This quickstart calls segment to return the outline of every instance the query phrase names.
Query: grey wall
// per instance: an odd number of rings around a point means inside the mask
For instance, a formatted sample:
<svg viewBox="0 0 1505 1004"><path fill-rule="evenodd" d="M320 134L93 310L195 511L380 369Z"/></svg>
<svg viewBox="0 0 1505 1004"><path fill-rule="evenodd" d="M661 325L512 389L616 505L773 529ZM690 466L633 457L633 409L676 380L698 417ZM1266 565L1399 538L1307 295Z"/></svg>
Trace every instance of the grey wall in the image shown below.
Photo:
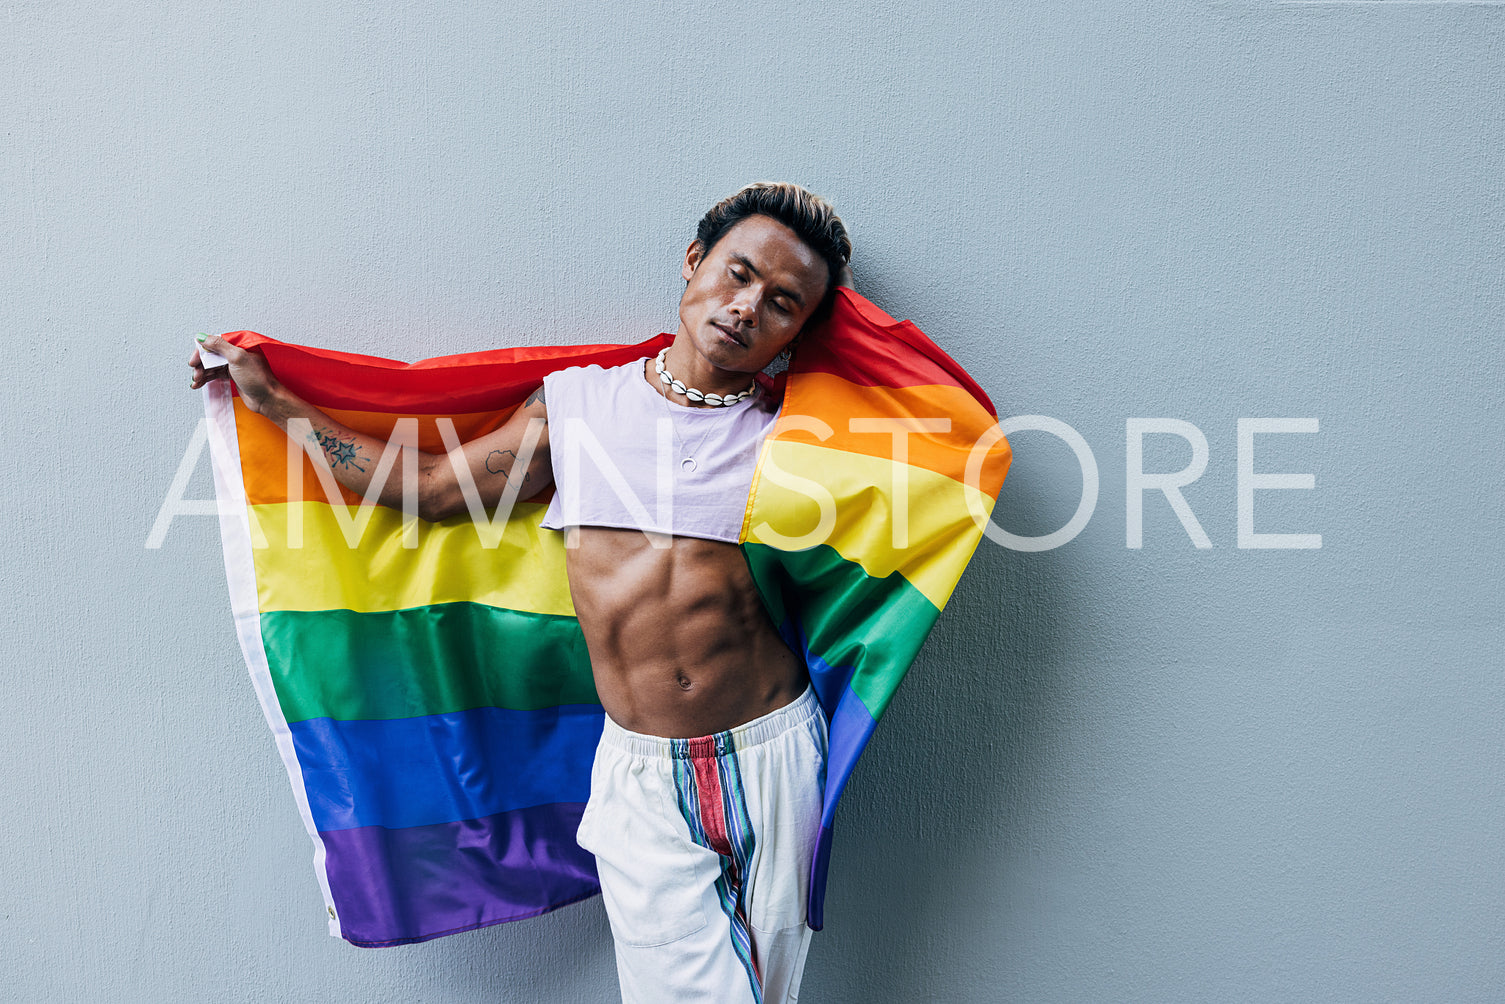
<svg viewBox="0 0 1505 1004"><path fill-rule="evenodd" d="M181 517L159 550L142 546L201 412L184 364L192 332L251 328L285 339L404 358L522 343L637 339L674 323L678 260L702 209L746 180L794 178L831 197L852 226L862 290L951 349L1008 415L1047 414L1080 431L1100 464L1101 494L1088 528L1063 548L1028 554L985 542L854 779L840 818L826 932L816 938L803 995L809 1001L1454 1000L1498 998L1505 984L1501 481L1505 6L1488 2L873 5L848 3L712 10L694 4L388 5L269 3L247 8L71 2L9 2L0 21L0 300L4 308L4 580L0 996L21 1001L583 1001L608 999L615 984L600 902L411 948L365 952L328 938L302 826L232 636L214 519ZM1125 426L1133 417L1179 417L1206 433L1210 465L1184 493L1214 547L1196 549L1162 495L1145 495L1144 547L1126 548ZM1075 510L1082 476L1061 440L1021 431L997 521L1019 535L1053 531ZM1317 435L1260 436L1257 469L1315 474L1315 490L1259 492L1256 530L1323 535L1316 551L1237 547L1236 421L1260 416L1319 418ZM1146 470L1180 470L1192 451L1176 437L1147 437ZM210 496L206 461L189 495Z"/></svg>

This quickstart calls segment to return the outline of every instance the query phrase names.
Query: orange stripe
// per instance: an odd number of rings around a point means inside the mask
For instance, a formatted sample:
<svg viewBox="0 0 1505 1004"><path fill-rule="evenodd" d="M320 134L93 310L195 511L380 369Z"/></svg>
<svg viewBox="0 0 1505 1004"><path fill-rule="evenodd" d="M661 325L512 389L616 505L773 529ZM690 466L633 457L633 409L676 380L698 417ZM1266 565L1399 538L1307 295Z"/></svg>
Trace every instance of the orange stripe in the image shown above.
<svg viewBox="0 0 1505 1004"><path fill-rule="evenodd" d="M253 504L311 501L327 502L311 460L305 452L302 457L303 477L302 491L298 498L289 498L287 471L290 441L286 433L272 421L250 411L237 396L234 402L236 425L248 503ZM325 409L330 418L355 430L385 441L390 435L400 415L377 412ZM495 430L509 417L510 412L483 412L450 416L461 441L465 442ZM441 416L417 414L420 450L443 454L444 449L436 421ZM341 492L345 503L360 504L361 496L342 487ZM393 477L400 473L394 468Z"/></svg>
<svg viewBox="0 0 1505 1004"><path fill-rule="evenodd" d="M828 373L808 373L790 381L781 418L771 438L893 460L893 434L851 431L850 419L912 415L919 418L946 417L952 422L949 433L912 433L907 436L908 463L961 481L972 446L997 421L963 388L945 385L898 388L857 385ZM310 458L303 456L303 490L298 498L289 498L287 475L288 437L276 424L249 410L237 396L233 403L249 504L297 501L326 501ZM385 442L400 415L381 412L325 409L331 419ZM484 412L450 415L462 443L495 430L510 417L510 412ZM977 487L990 497L998 494L1011 458L1006 446L988 451ZM442 454L443 446L434 415L418 415L420 450ZM819 418L832 428L832 436L822 441L815 433L792 427L802 415ZM360 495L342 488L342 499L349 504L360 504Z"/></svg>
<svg viewBox="0 0 1505 1004"><path fill-rule="evenodd" d="M943 433L914 432L907 435L907 463L962 481L972 446L998 422L963 387L936 384L901 388L859 385L828 373L808 373L791 378L781 418L772 435L775 439L824 447L889 460L895 460L893 433L853 432L850 421L867 417L888 418L901 414L922 418L950 418L950 431ZM1009 449L994 447L985 458L978 487L990 497L997 495L1010 461ZM826 422L834 434L823 440L815 433L792 427L801 416L812 416Z"/></svg>

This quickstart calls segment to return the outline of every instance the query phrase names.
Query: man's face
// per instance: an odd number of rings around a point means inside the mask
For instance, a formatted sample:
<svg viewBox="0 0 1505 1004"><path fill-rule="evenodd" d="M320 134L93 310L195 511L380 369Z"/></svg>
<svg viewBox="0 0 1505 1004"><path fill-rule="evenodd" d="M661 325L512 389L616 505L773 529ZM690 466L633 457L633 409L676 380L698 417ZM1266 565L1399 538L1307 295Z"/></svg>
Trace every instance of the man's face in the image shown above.
<svg viewBox="0 0 1505 1004"><path fill-rule="evenodd" d="M681 275L688 281L680 306L680 334L688 334L699 354L715 368L752 374L764 368L794 338L817 307L827 291L829 271L825 261L785 225L767 216L751 216L736 223L704 257L693 244L687 253Z"/></svg>

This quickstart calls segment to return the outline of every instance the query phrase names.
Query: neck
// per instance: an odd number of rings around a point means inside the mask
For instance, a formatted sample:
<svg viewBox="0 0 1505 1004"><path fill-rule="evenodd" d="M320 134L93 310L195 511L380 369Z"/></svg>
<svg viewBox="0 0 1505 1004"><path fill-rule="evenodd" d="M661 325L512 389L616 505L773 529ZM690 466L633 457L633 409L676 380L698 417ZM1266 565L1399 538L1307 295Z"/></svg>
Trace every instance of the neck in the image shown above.
<svg viewBox="0 0 1505 1004"><path fill-rule="evenodd" d="M669 349L664 364L675 377L687 385L705 392L720 394L735 394L747 389L754 382L755 374L726 370L714 366L696 351L688 335L681 331Z"/></svg>

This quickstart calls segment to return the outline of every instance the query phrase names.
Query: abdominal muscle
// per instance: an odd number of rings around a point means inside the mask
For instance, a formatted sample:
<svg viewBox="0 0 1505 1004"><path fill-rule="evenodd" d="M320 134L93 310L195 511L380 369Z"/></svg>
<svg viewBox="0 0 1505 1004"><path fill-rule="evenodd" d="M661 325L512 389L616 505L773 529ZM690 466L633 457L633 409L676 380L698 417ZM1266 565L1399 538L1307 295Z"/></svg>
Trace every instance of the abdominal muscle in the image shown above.
<svg viewBox="0 0 1505 1004"><path fill-rule="evenodd" d="M597 693L608 716L626 730L663 737L691 738L728 730L789 704L802 693L809 680L804 666L776 633L759 597L741 549L736 544L673 536L669 548L654 548L642 531L584 527L570 531L567 567L571 595L591 659Z"/></svg>

